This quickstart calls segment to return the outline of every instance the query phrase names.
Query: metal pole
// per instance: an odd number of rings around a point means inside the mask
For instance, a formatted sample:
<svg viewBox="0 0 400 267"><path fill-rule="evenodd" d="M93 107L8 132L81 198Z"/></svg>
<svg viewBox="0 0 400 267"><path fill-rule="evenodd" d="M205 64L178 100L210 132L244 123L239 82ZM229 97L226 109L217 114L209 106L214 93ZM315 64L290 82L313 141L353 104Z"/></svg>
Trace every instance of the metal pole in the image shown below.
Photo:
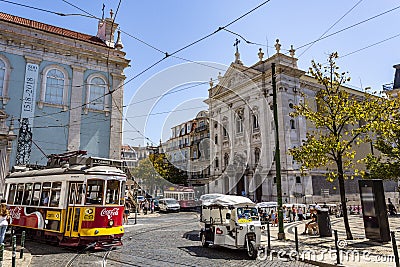
<svg viewBox="0 0 400 267"><path fill-rule="evenodd" d="M272 63L272 77L273 99L273 114L275 126L275 149L276 181L277 191L278 213L278 227L279 225L278 239L281 240L285 239L284 227L283 223L282 200L282 194L281 175L280 152L279 137L278 120L277 97L276 80L275 67L275 63Z"/></svg>
<svg viewBox="0 0 400 267"><path fill-rule="evenodd" d="M298 230L296 225L295 230L295 243L297 255L299 253L298 238Z"/></svg>
<svg viewBox="0 0 400 267"><path fill-rule="evenodd" d="M271 251L270 236L270 229L269 220L267 223L267 241L268 241L267 243L268 247L268 251Z"/></svg>
<svg viewBox="0 0 400 267"><path fill-rule="evenodd" d="M21 244L20 255L20 259L24 258L23 257L24 252L25 236L25 231L22 232L21 240Z"/></svg>
<svg viewBox="0 0 400 267"><path fill-rule="evenodd" d="M11 237L12 237L15 233L15 231L13 226L11 226ZM12 238L11 238L10 239L10 244L12 247Z"/></svg>
<svg viewBox="0 0 400 267"><path fill-rule="evenodd" d="M400 267L399 258L398 249L396 244L395 233L394 231L391 231L391 235L392 243L394 254L395 257L396 267Z"/></svg>
<svg viewBox="0 0 400 267"><path fill-rule="evenodd" d="M12 267L15 267L16 265L16 237L14 234L12 237Z"/></svg>
<svg viewBox="0 0 400 267"><path fill-rule="evenodd" d="M4 248L4 244L0 244L0 267L4 266L3 265L3 261L4 257L3 258Z"/></svg>
<svg viewBox="0 0 400 267"><path fill-rule="evenodd" d="M334 230L335 244L336 252L337 264L340 264L340 253L339 249L340 251L338 244L338 237L337 230Z"/></svg>
<svg viewBox="0 0 400 267"><path fill-rule="evenodd" d="M135 208L135 216L134 220L135 218L134 223L136 226L137 222L137 212L138 206L136 201Z"/></svg>

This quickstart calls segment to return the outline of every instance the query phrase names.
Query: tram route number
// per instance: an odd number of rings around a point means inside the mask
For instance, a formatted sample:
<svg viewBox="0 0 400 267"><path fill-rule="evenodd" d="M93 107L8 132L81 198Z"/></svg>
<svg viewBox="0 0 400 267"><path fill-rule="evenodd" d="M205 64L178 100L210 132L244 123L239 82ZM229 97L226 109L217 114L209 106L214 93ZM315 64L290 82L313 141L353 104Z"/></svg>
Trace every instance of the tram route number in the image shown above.
<svg viewBox="0 0 400 267"><path fill-rule="evenodd" d="M48 210L46 214L46 219L49 220L55 220L60 221L61 217L61 213L58 211L52 211Z"/></svg>
<svg viewBox="0 0 400 267"><path fill-rule="evenodd" d="M95 214L94 212L94 208L85 208L83 217L83 221L94 221Z"/></svg>

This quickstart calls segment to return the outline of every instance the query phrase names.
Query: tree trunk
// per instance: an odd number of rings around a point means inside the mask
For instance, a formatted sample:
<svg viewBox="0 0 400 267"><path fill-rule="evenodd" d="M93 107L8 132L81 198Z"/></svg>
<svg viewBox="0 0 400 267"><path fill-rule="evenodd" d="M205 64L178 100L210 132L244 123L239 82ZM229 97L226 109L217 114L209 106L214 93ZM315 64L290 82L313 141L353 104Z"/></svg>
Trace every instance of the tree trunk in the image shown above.
<svg viewBox="0 0 400 267"><path fill-rule="evenodd" d="M343 213L343 217L347 238L347 240L353 240L353 237L350 229L347 210L345 189L344 182L344 175L343 170L342 159L340 155L339 158L337 162L338 172L338 178L340 194L342 209Z"/></svg>

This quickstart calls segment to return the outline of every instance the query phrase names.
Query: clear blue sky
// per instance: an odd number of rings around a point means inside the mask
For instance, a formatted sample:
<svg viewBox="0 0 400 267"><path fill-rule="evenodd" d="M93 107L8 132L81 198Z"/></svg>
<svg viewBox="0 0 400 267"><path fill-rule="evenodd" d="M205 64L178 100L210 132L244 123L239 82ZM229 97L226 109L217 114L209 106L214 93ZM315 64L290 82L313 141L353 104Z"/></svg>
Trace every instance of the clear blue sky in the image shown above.
<svg viewBox="0 0 400 267"><path fill-rule="evenodd" d="M126 117L129 123L124 123L124 143L136 145L146 143L136 129L156 143L161 139L168 139L170 126L194 117L200 109L207 107L201 102L207 95L208 84L195 86L202 82L208 81L210 77L216 78L217 74L234 60L234 41L237 37L225 31L221 31L175 55L182 58L204 63L200 65L170 57L125 85L124 101ZM262 47L266 56L275 53L273 46L275 39L279 38L284 52L292 45L297 48L317 39L330 28L328 35L397 7L400 3L394 0L357 0L317 1L272 0L227 28L241 35L248 40L262 45L248 45L242 40L240 46L241 58L245 65L253 65L257 60L258 49ZM171 53L212 32L234 20L264 2L259 0L240 1L236 0L200 1L142 1L122 0L115 20L120 26L121 30L165 52ZM393 82L394 72L393 65L400 63L400 36L383 42L386 39L400 34L398 26L400 8L317 42L303 54L305 47L296 51L297 58L301 54L298 63L300 69L307 70L312 59L324 63L329 53L336 51L343 56L382 41L381 43L339 59L338 64L343 71L348 71L353 80L349 83L357 88L371 87L375 90L380 90L383 84ZM89 34L96 35L98 21L80 16L72 16L62 17L42 11L27 8L0 1L1 11L15 15ZM164 54L122 33L124 50L131 61L131 67L125 71L128 81L145 69L164 57ZM48 10L65 13L85 13L61 0L8 0L18 3ZM96 16L101 17L102 2L106 5L106 14L108 18L110 8L116 11L119 0L92 1L69 0L68 2ZM172 90L182 90L161 98L156 97ZM352 10L335 25L333 25L350 10ZM153 97L150 101L142 101Z"/></svg>

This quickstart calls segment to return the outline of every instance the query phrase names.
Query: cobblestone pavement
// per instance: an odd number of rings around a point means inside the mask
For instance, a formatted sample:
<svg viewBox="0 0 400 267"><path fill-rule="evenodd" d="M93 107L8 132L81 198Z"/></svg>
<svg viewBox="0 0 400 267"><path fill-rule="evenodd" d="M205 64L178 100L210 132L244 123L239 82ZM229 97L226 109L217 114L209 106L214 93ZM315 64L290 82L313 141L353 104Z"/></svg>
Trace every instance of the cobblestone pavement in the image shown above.
<svg viewBox="0 0 400 267"><path fill-rule="evenodd" d="M69 249L31 242L27 246L31 252L33 257L30 266L106 266L141 266L241 266L274 266L278 267L293 266L314 266L308 263L297 261L290 261L286 258L278 259L278 257L254 260L248 260L244 251L235 250L218 247L203 248L197 236L200 226L197 213L186 213L182 212L173 214L164 214L148 216L140 216L137 220L137 224L133 226L134 218L130 218L130 224L125 227L126 232L123 239L124 245L112 251L88 252L77 254L73 251ZM108 253L107 261L103 261L103 257Z"/></svg>
<svg viewBox="0 0 400 267"><path fill-rule="evenodd" d="M343 220L343 218L337 218L331 217L332 230L337 230L339 242L338 243L341 249L339 254L341 263L345 266L395 266L393 247L391 242L385 243L372 242L365 238L365 234L363 221L361 215L349 215L349 222L354 240L346 240L346 235ZM300 235L304 230L305 221L285 224L285 235L286 241L281 241L277 240L278 227L271 227L271 249L277 251L281 251L282 254L288 254L295 251L295 227L298 227L299 252L303 254L305 258L334 265L337 262L334 237L324 237L304 235ZM397 244L400 244L400 217L389 217L389 223L391 231L395 231L396 235Z"/></svg>

